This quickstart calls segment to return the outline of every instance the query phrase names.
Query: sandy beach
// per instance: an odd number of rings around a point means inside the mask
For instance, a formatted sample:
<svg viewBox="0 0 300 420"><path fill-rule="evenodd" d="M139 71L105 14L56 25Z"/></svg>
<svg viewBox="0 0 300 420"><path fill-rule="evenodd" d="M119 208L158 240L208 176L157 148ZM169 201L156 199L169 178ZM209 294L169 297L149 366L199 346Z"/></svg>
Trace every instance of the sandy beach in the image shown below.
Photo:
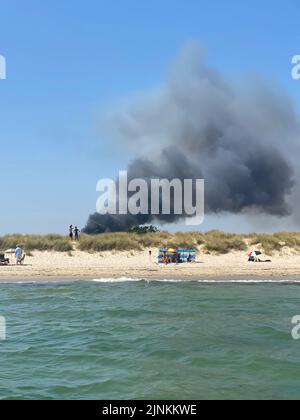
<svg viewBox="0 0 300 420"><path fill-rule="evenodd" d="M278 278L300 280L300 255L293 255L288 252L284 255L272 256L272 263L248 263L244 252L234 252L224 255L215 255L199 254L196 263L175 265L157 265L156 260L157 250L153 248L151 262L149 258L148 250L140 252L106 252L91 254L86 252L74 251L71 256L65 253L49 252L33 252L31 256L26 258L26 263L22 266L13 265L0 268L0 281L47 280L53 280L65 279L76 280L110 278L171 279L189 280L222 279L271 279Z"/></svg>

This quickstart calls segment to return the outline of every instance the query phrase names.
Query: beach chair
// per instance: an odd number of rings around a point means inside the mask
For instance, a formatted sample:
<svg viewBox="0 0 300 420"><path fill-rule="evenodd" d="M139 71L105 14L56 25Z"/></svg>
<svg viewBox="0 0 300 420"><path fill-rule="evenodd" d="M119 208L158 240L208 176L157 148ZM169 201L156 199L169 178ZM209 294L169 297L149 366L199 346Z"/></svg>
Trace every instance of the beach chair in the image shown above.
<svg viewBox="0 0 300 420"><path fill-rule="evenodd" d="M0 254L0 266L4 266L9 264L9 262L10 262L8 258L7 257L6 259L4 254Z"/></svg>

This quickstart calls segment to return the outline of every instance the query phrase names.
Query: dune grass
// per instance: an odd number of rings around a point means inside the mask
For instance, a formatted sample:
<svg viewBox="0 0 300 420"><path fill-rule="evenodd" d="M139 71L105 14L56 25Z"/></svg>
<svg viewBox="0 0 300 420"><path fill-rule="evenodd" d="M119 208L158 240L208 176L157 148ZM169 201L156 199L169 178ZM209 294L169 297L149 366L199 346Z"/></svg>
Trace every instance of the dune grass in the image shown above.
<svg viewBox="0 0 300 420"><path fill-rule="evenodd" d="M90 252L94 252L114 250L122 251L129 250L141 250L147 248L154 248L158 247L167 248L171 247L190 248L200 248L207 252L214 254L226 254L232 251L246 251L257 247L268 255L272 255L276 251L280 251L285 247L289 247L300 253L300 233L281 232L273 234L232 234L214 230L206 233L196 232L183 232L171 233L167 232L147 233L143 235L132 233L109 233L91 236L83 235L79 244L79 249Z"/></svg>
<svg viewBox="0 0 300 420"><path fill-rule="evenodd" d="M52 234L46 235L8 235L0 238L0 253L7 249L14 248L19 244L28 254L34 251L49 251L64 252L70 254L77 248L82 251L93 253L107 251L138 251L149 248L168 248L172 247L189 248L197 248L201 247L201 250L214 254L226 254L233 251L245 251L256 248L263 251L266 255L271 255L275 252L281 252L284 247L288 247L300 253L300 233L296 232L280 232L272 234L262 234L252 233L247 235L226 233L221 231L214 230L206 233L196 232L179 232L175 233L163 232L150 232L143 234L139 234L134 232L110 233L95 235L82 235L79 242L76 246L66 237Z"/></svg>
<svg viewBox="0 0 300 420"><path fill-rule="evenodd" d="M249 235L249 241L250 245L255 245L259 244L264 251L268 255L272 255L276 251L282 251L283 247L288 247L293 249L298 252L300 251L300 233L296 232L280 232L272 234L258 234L254 233Z"/></svg>
<svg viewBox="0 0 300 420"><path fill-rule="evenodd" d="M68 239L68 238L58 235L51 234L43 236L41 235L23 235L15 234L13 235L7 235L3 237L0 237L0 251L4 252L5 250L14 248L18 245L22 247L26 252L39 251L45 251L68 252L73 250L72 245Z"/></svg>
<svg viewBox="0 0 300 420"><path fill-rule="evenodd" d="M121 251L132 250L142 250L146 248L157 248L161 247L166 248L174 247L189 248L194 248L203 243L204 243L201 233L188 233L180 232L173 234L167 232L147 233L142 235L134 233L127 233L108 233L97 235L82 235L79 245L79 249L83 251L95 252L115 250Z"/></svg>
<svg viewBox="0 0 300 420"><path fill-rule="evenodd" d="M109 233L91 236L83 235L79 244L79 249L84 251L95 252L110 250L139 250L156 247L169 248L179 247L180 248L197 248L202 245L208 251L223 254L227 253L233 250L246 250L247 246L245 241L241 235L234 235L216 231L212 231L205 234L198 232L184 232L170 233L166 232L148 233L143 235L132 233Z"/></svg>
<svg viewBox="0 0 300 420"><path fill-rule="evenodd" d="M245 239L242 235L230 234L218 231L210 231L205 236L205 246L207 251L211 252L215 252L220 254L224 254L228 253L232 251L247 251L247 245Z"/></svg>

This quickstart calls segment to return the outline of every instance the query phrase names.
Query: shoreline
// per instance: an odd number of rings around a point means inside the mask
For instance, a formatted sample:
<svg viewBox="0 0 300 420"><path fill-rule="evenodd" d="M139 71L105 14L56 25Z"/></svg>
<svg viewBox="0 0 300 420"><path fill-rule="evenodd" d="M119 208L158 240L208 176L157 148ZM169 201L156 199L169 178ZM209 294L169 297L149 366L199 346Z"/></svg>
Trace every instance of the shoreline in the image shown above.
<svg viewBox="0 0 300 420"><path fill-rule="evenodd" d="M17 282L33 282L89 281L97 279L117 279L124 278L133 279L177 281L217 281L221 282L256 281L300 282L300 255L291 254L272 256L272 263L249 263L244 252L238 251L223 255L208 255L199 253L197 263L174 265L157 265L156 260L157 250L153 249L150 262L148 251L106 252L92 254L80 251L75 251L70 255L66 253L50 252L34 252L31 256L26 258L25 265L21 266L0 266L0 283Z"/></svg>
<svg viewBox="0 0 300 420"><path fill-rule="evenodd" d="M93 282L97 283L110 283L114 284L121 283L146 282L153 283L157 282L168 283L190 283L213 284L278 284L287 285L289 284L300 285L300 276L294 277L292 278L284 276L280 277L247 277L243 278L239 276L235 277L204 278L196 277L185 278L147 277L146 276L142 278L136 277L129 278L125 277L112 277L108 276L99 278L89 277L84 278L78 277L69 278L61 277L48 277L43 278L39 277L17 278L0 278L0 285L17 284L59 284L84 283L89 283Z"/></svg>

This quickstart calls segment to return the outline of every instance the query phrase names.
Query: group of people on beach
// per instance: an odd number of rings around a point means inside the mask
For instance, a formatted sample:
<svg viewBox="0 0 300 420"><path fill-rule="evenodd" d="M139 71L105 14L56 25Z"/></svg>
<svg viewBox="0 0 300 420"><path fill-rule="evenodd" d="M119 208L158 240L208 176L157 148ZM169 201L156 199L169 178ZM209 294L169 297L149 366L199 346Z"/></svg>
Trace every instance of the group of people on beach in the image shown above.
<svg viewBox="0 0 300 420"><path fill-rule="evenodd" d="M173 255L168 255L167 252L164 252L163 259L163 263L167 265L168 264L174 263L178 263L180 259L180 255L176 252L175 251Z"/></svg>
<svg viewBox="0 0 300 420"><path fill-rule="evenodd" d="M69 237L72 241L74 238L76 242L77 241L79 240L80 232L79 228L76 225L73 229L73 225L70 225L69 228Z"/></svg>
<svg viewBox="0 0 300 420"><path fill-rule="evenodd" d="M184 261L185 262L189 263L193 261L192 255L190 254L184 257L176 250L175 249L173 253L169 253L166 251L163 252L162 263L167 264L165 265L172 264L177 264Z"/></svg>

